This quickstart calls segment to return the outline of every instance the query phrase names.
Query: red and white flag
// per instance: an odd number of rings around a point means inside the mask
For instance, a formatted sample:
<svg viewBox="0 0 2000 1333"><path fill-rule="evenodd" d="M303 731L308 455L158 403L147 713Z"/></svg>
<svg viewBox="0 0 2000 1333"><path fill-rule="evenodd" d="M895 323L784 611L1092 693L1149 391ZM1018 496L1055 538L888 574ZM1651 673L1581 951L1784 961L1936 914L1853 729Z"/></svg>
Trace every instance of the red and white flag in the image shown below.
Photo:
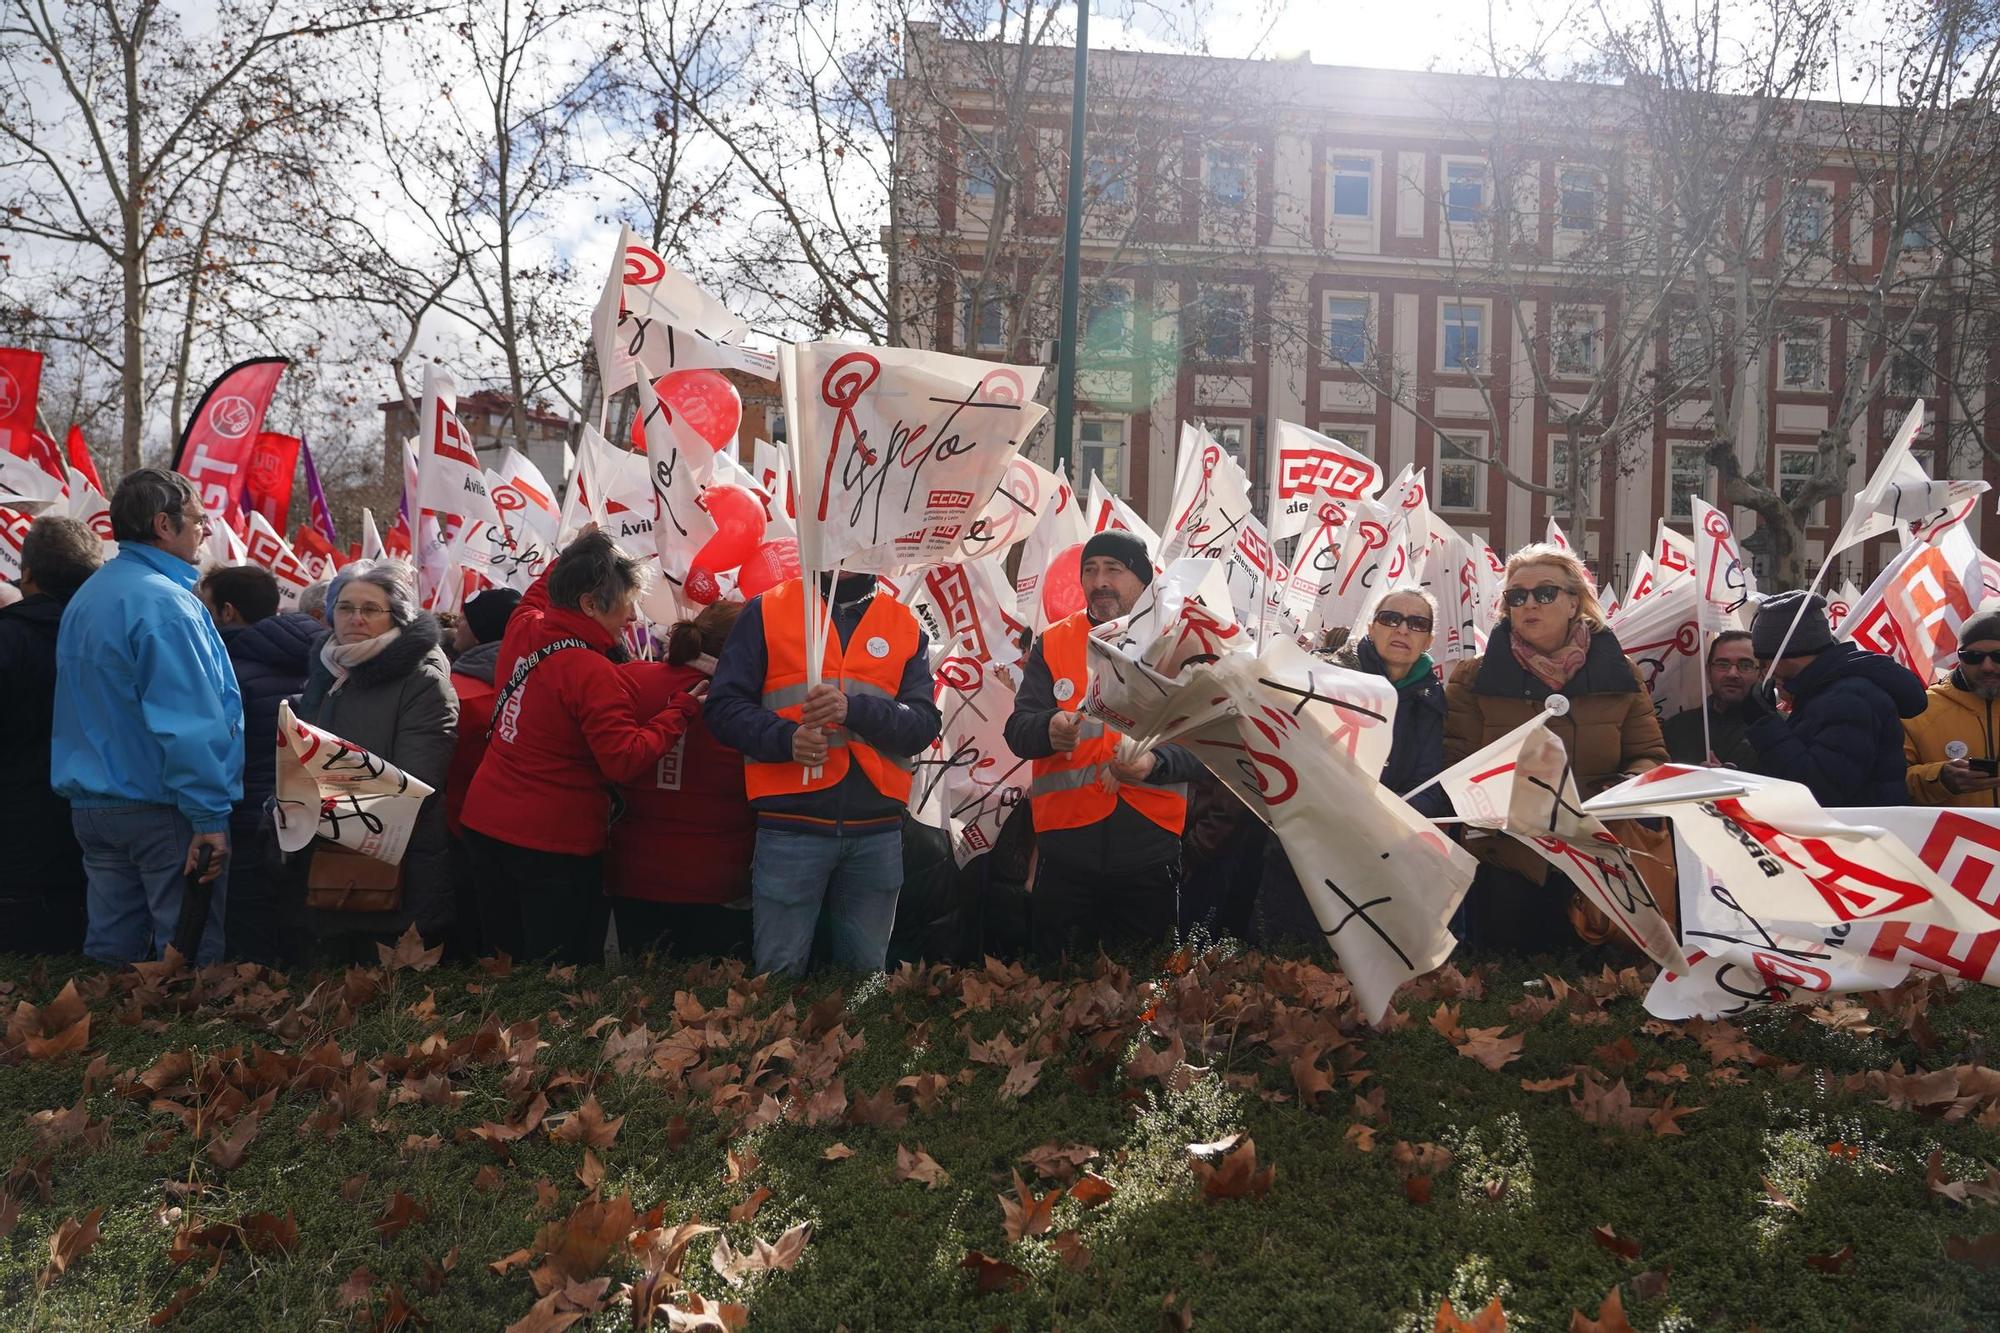
<svg viewBox="0 0 2000 1333"><path fill-rule="evenodd" d="M239 509L252 462L252 455L280 375L290 362L284 358L259 358L242 362L224 372L205 392L188 419L179 448L177 470L193 481L206 511L225 515Z"/></svg>
<svg viewBox="0 0 2000 1333"><path fill-rule="evenodd" d="M1316 500L1314 522L1303 532L1281 591L1280 604L1286 615L1302 626L1310 626L1313 608L1332 586L1341 556L1344 530L1349 522L1349 512L1342 503L1328 497Z"/></svg>
<svg viewBox="0 0 2000 1333"><path fill-rule="evenodd" d="M300 437L270 432L259 432L251 451L243 495L244 508L261 514L273 529L280 530L286 525L301 446Z"/></svg>
<svg viewBox="0 0 2000 1333"><path fill-rule="evenodd" d="M1656 573L1650 551L1641 554L1635 563L1628 593L1622 606L1629 610L1651 593L1656 585Z"/></svg>
<svg viewBox="0 0 2000 1333"><path fill-rule="evenodd" d="M1161 567L1159 557L1162 545L1161 537L1122 498L1108 490L1094 472L1086 490L1085 520L1091 534L1111 530L1129 531L1142 540L1157 569Z"/></svg>
<svg viewBox="0 0 2000 1333"><path fill-rule="evenodd" d="M1656 525L1656 540L1653 556L1656 580L1663 582L1670 576L1693 575L1695 550L1693 540L1671 529L1662 518Z"/></svg>
<svg viewBox="0 0 2000 1333"><path fill-rule="evenodd" d="M1700 626L1701 610L1693 577L1675 576L1638 601L1627 603L1607 626L1614 632L1626 658L1638 668L1659 714L1667 718L1701 703L1704 663Z"/></svg>
<svg viewBox="0 0 2000 1333"><path fill-rule="evenodd" d="M1303 534L1317 525L1322 500L1345 502L1374 497L1382 487L1383 475L1377 463L1339 441L1293 422L1280 421L1275 430L1273 466L1273 510L1269 536L1275 543Z"/></svg>
<svg viewBox="0 0 2000 1333"><path fill-rule="evenodd" d="M1223 566L1237 623L1254 629L1262 624L1261 603L1273 580L1274 556L1269 539L1252 506L1247 477L1235 460L1201 428L1184 422L1169 532L1158 556L1159 564L1170 567L1181 558L1213 559Z"/></svg>
<svg viewBox="0 0 2000 1333"><path fill-rule="evenodd" d="M1571 543L1552 515L1547 521L1544 539L1545 543L1564 551L1573 551Z"/></svg>
<svg viewBox="0 0 2000 1333"><path fill-rule="evenodd" d="M500 517L516 547L538 545L553 551L559 534L561 514L555 492L532 461L511 446L504 450L498 474L488 472L489 490Z"/></svg>
<svg viewBox="0 0 2000 1333"><path fill-rule="evenodd" d="M0 451L21 459L32 459L31 440L37 428L39 384L44 358L42 353L28 349L0 347Z"/></svg>
<svg viewBox="0 0 2000 1333"><path fill-rule="evenodd" d="M1341 552L1330 579L1307 616L1301 619L1301 628L1316 639L1330 629L1351 627L1369 599L1381 590L1397 585L1411 573L1410 547L1412 536L1408 524L1408 510L1359 500L1349 510L1349 521L1343 526Z"/></svg>
<svg viewBox="0 0 2000 1333"><path fill-rule="evenodd" d="M1945 552L1938 546L1912 542L1886 567L1841 622L1837 635L1866 649L1892 656L1928 683L1957 664L1957 629L1974 614L1974 600L1967 592Z"/></svg>
<svg viewBox="0 0 2000 1333"><path fill-rule="evenodd" d="M449 372L434 365L426 367L419 421L417 502L412 506L423 542L418 548L418 567L423 605L441 609L460 596L456 566L485 549L475 524L499 531L501 525L472 436L456 416L456 382Z"/></svg>
<svg viewBox="0 0 2000 1333"><path fill-rule="evenodd" d="M1090 534L1068 478L1066 462L1051 474L1056 490L1023 545L1015 582L1018 618L1027 623L1039 635L1050 623L1041 588L1054 559L1076 559Z"/></svg>
<svg viewBox="0 0 2000 1333"><path fill-rule="evenodd" d="M1977 930L1892 923L1854 925L1848 939L1851 946L1891 965L1904 964L1990 985L2000 985L2000 811L1902 806L1843 810L1842 817L1881 827L1915 852L1921 861L1987 918Z"/></svg>
<svg viewBox="0 0 2000 1333"><path fill-rule="evenodd" d="M252 510L248 516L248 531L245 541L245 551L248 561L271 571L279 584L281 608L296 609L300 592L316 580L312 568L258 511Z"/></svg>
<svg viewBox="0 0 2000 1333"><path fill-rule="evenodd" d="M648 384L678 369L735 369L769 381L777 376L776 357L741 345L749 326L621 226L618 246L592 317L593 340L606 398L636 384Z"/></svg>
<svg viewBox="0 0 2000 1333"><path fill-rule="evenodd" d="M1841 626L1861 599L1861 594L1850 579L1845 579L1839 591L1828 597L1827 606L1830 628L1837 637Z"/></svg>
<svg viewBox="0 0 2000 1333"><path fill-rule="evenodd" d="M934 673L935 699L943 719L940 737L925 754L918 756L912 808L927 808L934 799L951 838L956 862L961 866L995 847L1002 826L1017 805L1026 800L1031 776L1031 762L1017 758L1006 744L1003 727L1013 708L1018 679L1015 669L996 664L971 645L948 643L948 652Z"/></svg>
<svg viewBox="0 0 2000 1333"><path fill-rule="evenodd" d="M1755 577L1743 555L1727 514L1698 497L1691 497L1695 536L1694 573L1699 597L1700 625L1705 632L1720 632L1745 628L1746 608L1757 595Z"/></svg>

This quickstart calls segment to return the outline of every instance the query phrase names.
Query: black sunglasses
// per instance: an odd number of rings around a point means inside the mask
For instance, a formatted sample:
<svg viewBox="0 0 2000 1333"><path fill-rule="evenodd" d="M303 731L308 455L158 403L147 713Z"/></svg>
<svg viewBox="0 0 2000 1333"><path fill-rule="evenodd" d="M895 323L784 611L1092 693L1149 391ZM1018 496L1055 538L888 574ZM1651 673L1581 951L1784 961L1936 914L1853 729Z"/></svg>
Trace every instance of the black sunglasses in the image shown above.
<svg viewBox="0 0 2000 1333"><path fill-rule="evenodd" d="M1965 649L1958 652L1958 660L1961 665L1980 666L1991 660L2000 661L2000 650L1975 650Z"/></svg>
<svg viewBox="0 0 2000 1333"><path fill-rule="evenodd" d="M1553 603L1568 590L1554 583L1544 583L1532 589L1514 588L1507 589L1504 594L1505 604L1511 608L1519 608L1525 605L1531 595L1537 604L1546 606Z"/></svg>
<svg viewBox="0 0 2000 1333"><path fill-rule="evenodd" d="M1407 626L1414 632L1427 634L1432 632L1434 623L1431 617L1417 614L1406 614L1391 610L1379 610L1373 618L1375 623L1391 629Z"/></svg>

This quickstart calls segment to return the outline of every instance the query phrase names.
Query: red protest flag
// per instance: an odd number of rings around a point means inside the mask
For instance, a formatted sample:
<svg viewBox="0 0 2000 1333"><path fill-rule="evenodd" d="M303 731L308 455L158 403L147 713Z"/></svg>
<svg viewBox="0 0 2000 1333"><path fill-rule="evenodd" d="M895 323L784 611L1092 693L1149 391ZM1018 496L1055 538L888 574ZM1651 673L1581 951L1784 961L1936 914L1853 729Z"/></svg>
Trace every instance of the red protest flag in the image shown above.
<svg viewBox="0 0 2000 1333"><path fill-rule="evenodd" d="M80 426L71 424L66 439L66 453L68 465L76 470L101 493L105 489L91 453L86 445Z"/></svg>
<svg viewBox="0 0 2000 1333"><path fill-rule="evenodd" d="M290 364L286 358L250 359L228 369L208 388L189 417L181 441L176 469L194 481L204 507L212 512L224 513L237 506L247 483L252 454L281 372Z"/></svg>
<svg viewBox="0 0 2000 1333"><path fill-rule="evenodd" d="M39 382L44 358L42 353L22 348L0 348L0 444L17 457L32 458L31 443L37 417Z"/></svg>
<svg viewBox="0 0 2000 1333"><path fill-rule="evenodd" d="M61 453L52 438L37 428L29 433L29 450L26 456L44 472L59 481L67 483L67 473Z"/></svg>
<svg viewBox="0 0 2000 1333"><path fill-rule="evenodd" d="M289 511L301 444L299 437L269 432L260 432L252 449L243 495L246 507L262 514L275 530L281 531Z"/></svg>

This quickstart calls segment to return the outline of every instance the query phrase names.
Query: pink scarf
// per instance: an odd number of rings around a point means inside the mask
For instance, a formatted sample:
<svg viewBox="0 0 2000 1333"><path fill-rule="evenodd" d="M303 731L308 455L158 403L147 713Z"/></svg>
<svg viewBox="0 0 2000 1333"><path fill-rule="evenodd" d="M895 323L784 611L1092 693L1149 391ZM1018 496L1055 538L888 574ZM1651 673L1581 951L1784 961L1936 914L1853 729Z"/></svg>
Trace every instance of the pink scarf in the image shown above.
<svg viewBox="0 0 2000 1333"><path fill-rule="evenodd" d="M1550 691L1559 691L1579 670L1587 657L1590 635L1590 625L1579 617L1574 623L1567 641L1551 655L1538 654L1517 635L1510 635L1510 643L1514 657L1521 666L1535 675Z"/></svg>

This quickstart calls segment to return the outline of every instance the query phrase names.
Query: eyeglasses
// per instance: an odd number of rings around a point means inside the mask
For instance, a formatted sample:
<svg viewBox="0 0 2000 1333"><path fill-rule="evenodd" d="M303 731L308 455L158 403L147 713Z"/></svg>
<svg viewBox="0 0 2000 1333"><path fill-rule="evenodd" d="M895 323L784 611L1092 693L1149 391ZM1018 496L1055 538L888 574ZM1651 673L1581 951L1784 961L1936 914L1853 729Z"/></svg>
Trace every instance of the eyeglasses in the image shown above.
<svg viewBox="0 0 2000 1333"><path fill-rule="evenodd" d="M336 616L354 616L366 619L372 619L388 616L391 610L387 607L363 606L345 602L340 602L333 609Z"/></svg>
<svg viewBox="0 0 2000 1333"><path fill-rule="evenodd" d="M1417 633L1427 634L1432 632L1434 623L1430 616L1407 614L1391 610L1379 610L1374 617L1374 623L1393 629L1405 626Z"/></svg>
<svg viewBox="0 0 2000 1333"><path fill-rule="evenodd" d="M1565 594L1568 590L1556 584L1544 583L1532 589L1518 588L1508 588L1504 594L1505 604L1510 608L1519 608L1526 605L1531 595L1538 605L1549 605L1554 603L1558 597Z"/></svg>
<svg viewBox="0 0 2000 1333"><path fill-rule="evenodd" d="M1961 665L1980 666L1989 661L2000 661L2000 650L1975 650L1965 649L1958 652L1958 660Z"/></svg>

